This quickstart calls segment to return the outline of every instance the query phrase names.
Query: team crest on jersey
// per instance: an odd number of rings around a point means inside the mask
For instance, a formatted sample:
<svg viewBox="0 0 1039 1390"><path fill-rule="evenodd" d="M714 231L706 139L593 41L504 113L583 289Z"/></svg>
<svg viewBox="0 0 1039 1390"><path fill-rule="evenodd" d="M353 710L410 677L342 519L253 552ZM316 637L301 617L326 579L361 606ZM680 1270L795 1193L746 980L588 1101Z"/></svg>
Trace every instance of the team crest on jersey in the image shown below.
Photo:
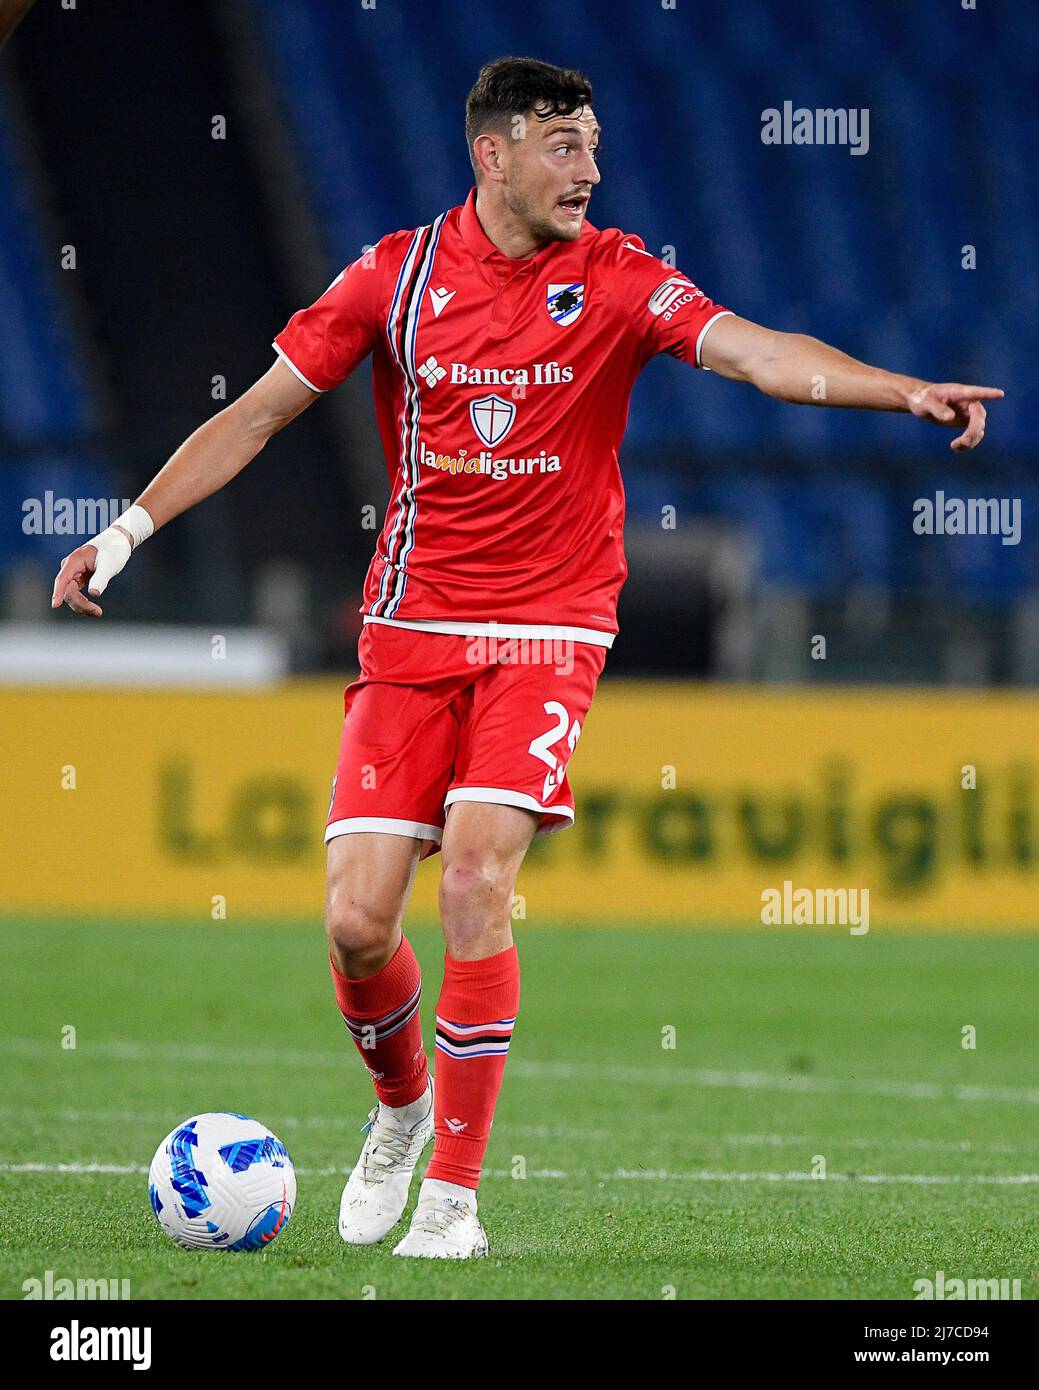
<svg viewBox="0 0 1039 1390"><path fill-rule="evenodd" d="M584 283L568 283L566 284L549 284L547 288L547 310L552 319L561 326L568 326L579 317L584 306Z"/></svg>
<svg viewBox="0 0 1039 1390"><path fill-rule="evenodd" d="M516 404L495 394L490 394L471 401L469 407L470 416L474 431L481 441L489 448L493 448L504 439L513 425L516 415Z"/></svg>

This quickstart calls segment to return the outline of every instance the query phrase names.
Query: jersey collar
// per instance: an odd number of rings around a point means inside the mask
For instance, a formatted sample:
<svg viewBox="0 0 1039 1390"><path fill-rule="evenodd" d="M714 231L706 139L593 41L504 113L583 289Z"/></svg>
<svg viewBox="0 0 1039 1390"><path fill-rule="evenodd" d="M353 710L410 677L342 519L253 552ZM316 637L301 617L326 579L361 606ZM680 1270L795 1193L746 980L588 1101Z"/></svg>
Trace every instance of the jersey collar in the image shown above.
<svg viewBox="0 0 1039 1390"><path fill-rule="evenodd" d="M537 268L560 248L576 244L560 241L551 243L531 257L515 259L507 257L486 235L476 213L476 190L474 186L461 210L459 222L459 232L464 243L478 261L485 262L496 262L515 270L522 269L526 264ZM582 229L582 236L579 241L587 234L594 234L596 230L586 221Z"/></svg>

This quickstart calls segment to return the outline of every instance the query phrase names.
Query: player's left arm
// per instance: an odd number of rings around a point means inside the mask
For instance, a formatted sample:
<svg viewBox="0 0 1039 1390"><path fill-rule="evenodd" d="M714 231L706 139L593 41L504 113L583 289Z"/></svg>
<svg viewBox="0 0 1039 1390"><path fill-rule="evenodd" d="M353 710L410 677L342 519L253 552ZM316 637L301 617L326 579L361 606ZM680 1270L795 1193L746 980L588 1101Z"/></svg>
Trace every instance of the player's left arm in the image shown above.
<svg viewBox="0 0 1039 1390"><path fill-rule="evenodd" d="M970 450L980 443L985 431L986 411L982 401L1001 398L1005 393L999 388L951 383L933 383L868 365L811 336L772 330L731 313L712 322L699 351L702 365L729 379L749 382L768 395L793 403L904 412L960 431L949 447L956 451Z"/></svg>

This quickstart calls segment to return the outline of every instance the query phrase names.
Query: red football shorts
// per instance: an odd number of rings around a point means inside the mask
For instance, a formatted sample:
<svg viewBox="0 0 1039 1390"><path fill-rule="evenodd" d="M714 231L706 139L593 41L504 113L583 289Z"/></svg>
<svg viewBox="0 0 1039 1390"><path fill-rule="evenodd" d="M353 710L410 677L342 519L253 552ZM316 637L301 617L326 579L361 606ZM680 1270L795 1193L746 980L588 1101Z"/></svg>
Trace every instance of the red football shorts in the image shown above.
<svg viewBox="0 0 1039 1390"><path fill-rule="evenodd" d="M606 655L605 647L553 639L460 636L370 623L363 628L358 647L361 675L344 691L345 719L325 836L326 842L340 835L369 831L397 834L423 840L422 858L438 849L448 806L462 800L517 806L540 814L539 834L566 828L574 820L574 803L566 771L586 717Z"/></svg>

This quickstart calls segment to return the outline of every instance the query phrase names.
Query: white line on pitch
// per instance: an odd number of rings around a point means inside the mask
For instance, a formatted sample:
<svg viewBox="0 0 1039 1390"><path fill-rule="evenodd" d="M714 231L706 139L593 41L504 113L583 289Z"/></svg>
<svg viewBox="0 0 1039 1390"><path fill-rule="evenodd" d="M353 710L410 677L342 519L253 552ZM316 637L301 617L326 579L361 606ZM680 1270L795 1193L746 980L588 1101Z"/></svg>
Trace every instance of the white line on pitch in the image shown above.
<svg viewBox="0 0 1039 1390"><path fill-rule="evenodd" d="M908 1136L855 1136L829 1135L825 1138L804 1134L718 1134L702 1131L693 1121L685 1131L664 1131L655 1126L653 1132L657 1140L680 1142L707 1148L714 1146L739 1147L812 1147L815 1152L824 1142L832 1150L846 1148L869 1150L907 1148L933 1152L1010 1155L1035 1152L1035 1146L968 1140L937 1140ZM153 1111L0 1106L0 1118L11 1120L48 1120L72 1124L121 1123L161 1128L170 1122L169 1108ZM497 1119L494 1131L529 1138L599 1142L618 1138L614 1131L584 1127L528 1125ZM324 1115L294 1116L264 1110L263 1118L274 1130L321 1129L344 1131L348 1136L361 1129L357 1119L362 1107L356 1113L337 1117Z"/></svg>
<svg viewBox="0 0 1039 1390"><path fill-rule="evenodd" d="M583 1080L623 1084L761 1090L815 1094L879 1095L896 1099L1039 1104L1039 1087L1028 1088L866 1078L831 1078L746 1071L681 1068L667 1064L645 1067L605 1063L554 1063L514 1058L509 1065L510 1080L562 1081ZM348 1063L348 1052L292 1051L261 1047L242 1049L219 1046L179 1044L145 1044L115 1040L83 1041L75 1055L79 1060L134 1061L164 1060L180 1064L215 1062L294 1069L306 1068L339 1070ZM58 1050L53 1042L28 1038L0 1039L0 1052L31 1057L53 1057ZM62 1053L66 1067L71 1053Z"/></svg>
<svg viewBox="0 0 1039 1390"><path fill-rule="evenodd" d="M47 1120L74 1124L117 1123L169 1126L170 1114L168 1109L149 1111L26 1106L22 1107L0 1107L0 1118L8 1120ZM358 1121L364 1114L363 1107L357 1107L356 1112L339 1117L323 1115L298 1116L284 1115L274 1110L263 1110L263 1122L272 1121L272 1128L290 1130L303 1128L326 1129L345 1131L349 1136L365 1127ZM607 1129L563 1126L531 1125L498 1120L495 1125L496 1131L505 1131L525 1138L554 1139L576 1139L600 1142L616 1138L614 1132ZM685 1136L674 1134L673 1138L680 1139ZM655 1134L660 1135L661 1131L654 1129Z"/></svg>
<svg viewBox="0 0 1039 1390"><path fill-rule="evenodd" d="M776 1172L730 1172L706 1170L686 1172L617 1169L609 1172L545 1170L528 1170L527 1178L548 1180L592 1179L603 1183L613 1181L646 1181L696 1183L791 1183L814 1182L820 1183L946 1185L975 1184L982 1185L1013 1186L1039 1183L1039 1174L980 1175L936 1174L855 1174L829 1173L824 1180L804 1171ZM96 1175L145 1175L149 1170L145 1166L102 1163L0 1163L0 1172L22 1174ZM349 1166L316 1168L296 1168L297 1174L302 1177L343 1176L353 1171ZM483 1177L499 1179L513 1179L512 1170L489 1170Z"/></svg>
<svg viewBox="0 0 1039 1390"><path fill-rule="evenodd" d="M627 1180L642 1180L708 1182L818 1182L823 1184L836 1181L842 1183L942 1185L969 1184L1016 1185L1039 1183L1039 1174L982 1175L976 1174L963 1175L949 1174L849 1174L829 1172L825 1178L818 1178L805 1171L781 1172L725 1172L703 1171L680 1173L663 1170L628 1170L620 1169L604 1177Z"/></svg>

